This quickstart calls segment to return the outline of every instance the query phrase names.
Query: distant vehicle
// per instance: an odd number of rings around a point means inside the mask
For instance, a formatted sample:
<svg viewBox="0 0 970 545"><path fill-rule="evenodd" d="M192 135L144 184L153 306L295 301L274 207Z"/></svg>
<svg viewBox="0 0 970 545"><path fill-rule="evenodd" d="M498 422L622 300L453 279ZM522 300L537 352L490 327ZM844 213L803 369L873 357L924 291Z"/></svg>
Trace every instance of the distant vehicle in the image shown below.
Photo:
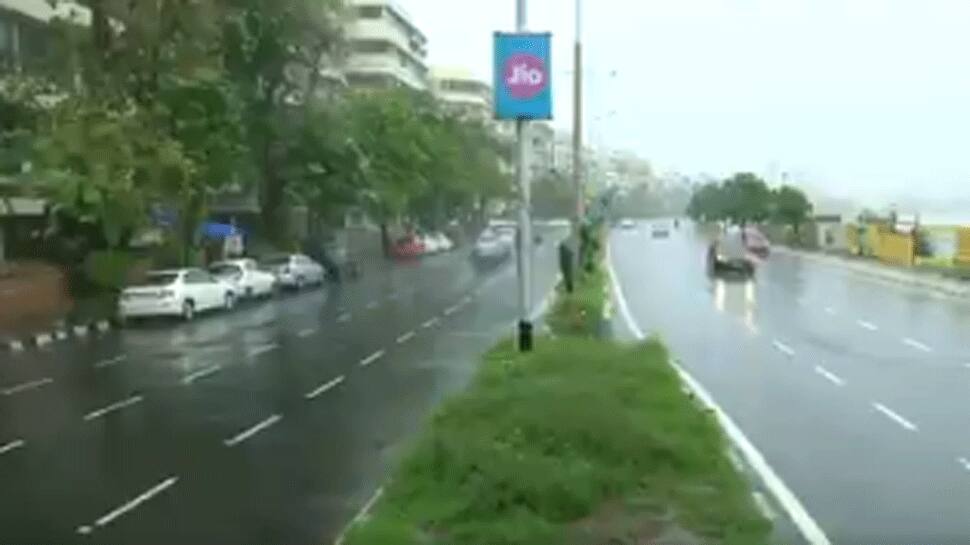
<svg viewBox="0 0 970 545"><path fill-rule="evenodd" d="M429 233L426 238L427 239L433 240L438 249L437 252L446 252L454 249L454 242L450 238L440 231Z"/></svg>
<svg viewBox="0 0 970 545"><path fill-rule="evenodd" d="M744 242L747 250L762 259L767 258L770 253L770 243L766 236L755 227L745 227L744 234Z"/></svg>
<svg viewBox="0 0 970 545"><path fill-rule="evenodd" d="M261 260L261 265L275 276L279 286L300 290L309 285L319 285L323 283L325 278L325 270L320 264L303 254L284 254L267 257Z"/></svg>
<svg viewBox="0 0 970 545"><path fill-rule="evenodd" d="M203 269L183 269L163 270L149 272L143 280L137 284L124 289L119 298L119 317L123 320L134 318L156 316L167 316L180 317L186 320L192 320L198 312L216 309L233 309L236 299L236 294L232 285L219 279Z"/></svg>
<svg viewBox="0 0 970 545"><path fill-rule="evenodd" d="M480 263L491 263L503 261L510 256L513 243L495 231L490 229L486 229L480 235L476 241L472 255Z"/></svg>
<svg viewBox="0 0 970 545"><path fill-rule="evenodd" d="M392 255L397 258L406 258L404 259L416 258L428 252L424 241L418 235L410 234L401 237L392 244L390 250Z"/></svg>
<svg viewBox="0 0 970 545"><path fill-rule="evenodd" d="M260 269L258 263L253 259L246 258L216 262L209 266L209 272L217 278L226 282L234 287L234 292L241 297L251 298L258 297L267 297L273 295L277 284L277 280L274 274Z"/></svg>
<svg viewBox="0 0 970 545"><path fill-rule="evenodd" d="M660 223L656 223L652 225L651 236L656 239L661 238L668 238L670 234L669 228L666 224Z"/></svg>
<svg viewBox="0 0 970 545"><path fill-rule="evenodd" d="M747 250L741 229L736 227L729 227L727 231L709 246L707 259L710 272L716 274L733 272L749 276L754 275L756 266L755 262Z"/></svg>
<svg viewBox="0 0 970 545"><path fill-rule="evenodd" d="M491 228L491 231L500 239L511 247L515 246L516 240L517 227L514 225L502 225Z"/></svg>
<svg viewBox="0 0 970 545"><path fill-rule="evenodd" d="M635 229L636 227L636 222L633 220L628 218L623 220L619 223L621 228L626 230Z"/></svg>

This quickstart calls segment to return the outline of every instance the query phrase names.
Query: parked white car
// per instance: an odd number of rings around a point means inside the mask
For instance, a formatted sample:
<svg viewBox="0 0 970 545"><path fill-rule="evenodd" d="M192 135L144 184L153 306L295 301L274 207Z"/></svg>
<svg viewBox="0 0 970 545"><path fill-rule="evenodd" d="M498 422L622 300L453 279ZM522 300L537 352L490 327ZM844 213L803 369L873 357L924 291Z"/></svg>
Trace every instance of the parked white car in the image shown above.
<svg viewBox="0 0 970 545"><path fill-rule="evenodd" d="M205 270L193 268L183 269L163 270L149 272L143 281L122 291L119 301L119 317L123 320L131 318L155 316L176 316L190 321L199 312L216 309L231 309L235 304L237 295L233 286L228 283L218 279Z"/></svg>
<svg viewBox="0 0 970 545"><path fill-rule="evenodd" d="M258 263L253 259L246 258L222 261L213 263L209 268L210 273L233 286L235 293L242 297L251 298L272 296L276 288L277 280L274 274L260 269Z"/></svg>
<svg viewBox="0 0 970 545"><path fill-rule="evenodd" d="M321 265L305 255L299 254L288 254L267 257L260 262L267 269L274 274L279 285L285 287L301 289L309 285L318 285L323 283L325 279L325 270Z"/></svg>
<svg viewBox="0 0 970 545"><path fill-rule="evenodd" d="M433 232L429 237L434 238L439 248L439 251L444 252L450 251L454 248L454 244L452 240L443 233L439 231L440 232Z"/></svg>
<svg viewBox="0 0 970 545"><path fill-rule="evenodd" d="M486 229L480 235L476 241L473 252L473 257L480 262L497 262L505 259L511 254L512 244L507 238L503 238L500 234L490 229Z"/></svg>

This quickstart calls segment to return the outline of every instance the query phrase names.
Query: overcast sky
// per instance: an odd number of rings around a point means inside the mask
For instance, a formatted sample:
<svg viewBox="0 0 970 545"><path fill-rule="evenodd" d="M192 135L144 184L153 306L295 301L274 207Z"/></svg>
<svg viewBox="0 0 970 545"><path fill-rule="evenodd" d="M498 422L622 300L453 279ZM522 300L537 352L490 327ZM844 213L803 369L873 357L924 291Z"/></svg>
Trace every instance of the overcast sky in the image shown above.
<svg viewBox="0 0 970 545"><path fill-rule="evenodd" d="M970 197L970 2L963 0L584 0L583 40L586 47L588 137L595 143L636 151L661 169L721 176L742 169L764 174L790 172L793 180L826 193L881 204L906 201L906 195L920 195L938 200ZM399 0L429 37L431 64L467 67L484 79L491 79L491 32L514 29L514 0ZM571 124L571 71L574 30L573 0L529 0L529 28L554 33L553 66L556 125L568 129Z"/></svg>

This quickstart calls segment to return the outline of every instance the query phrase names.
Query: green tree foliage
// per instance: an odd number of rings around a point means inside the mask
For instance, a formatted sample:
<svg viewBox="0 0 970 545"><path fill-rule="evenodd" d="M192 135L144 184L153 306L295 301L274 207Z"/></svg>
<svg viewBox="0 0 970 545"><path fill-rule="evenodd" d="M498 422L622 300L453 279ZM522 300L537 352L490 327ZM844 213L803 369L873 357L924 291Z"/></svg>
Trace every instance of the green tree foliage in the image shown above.
<svg viewBox="0 0 970 545"><path fill-rule="evenodd" d="M688 204L687 212L693 219L703 221L727 221L739 224L750 222L761 222L769 219L792 226L795 230L808 219L812 210L811 203L802 191L792 186L783 186L776 190L769 189L765 183L755 175L748 173L739 173L720 183L708 183L696 188Z"/></svg>
<svg viewBox="0 0 970 545"><path fill-rule="evenodd" d="M773 210L773 219L779 223L791 226L795 233L799 232L800 226L810 219L813 206L805 194L800 189L787 185L785 185L772 192Z"/></svg>

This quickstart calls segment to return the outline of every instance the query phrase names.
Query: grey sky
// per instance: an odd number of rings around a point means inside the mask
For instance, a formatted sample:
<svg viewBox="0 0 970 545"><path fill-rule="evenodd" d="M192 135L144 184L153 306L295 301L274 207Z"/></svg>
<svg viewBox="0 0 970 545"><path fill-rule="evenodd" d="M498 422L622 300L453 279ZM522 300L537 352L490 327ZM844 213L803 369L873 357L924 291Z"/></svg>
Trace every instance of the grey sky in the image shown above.
<svg viewBox="0 0 970 545"><path fill-rule="evenodd" d="M950 0L585 0L584 39L587 47L589 140L638 152L662 169L722 175L738 170L791 172L793 180L829 194L881 204L889 201L906 202L905 195L921 195L934 199L962 198L970 185L970 31L970 1ZM400 0L429 36L431 63L466 66L487 80L491 75L491 31L513 28L514 0ZM555 125L570 127L570 69L572 61L573 0L530 0L530 29L554 32Z"/></svg>

